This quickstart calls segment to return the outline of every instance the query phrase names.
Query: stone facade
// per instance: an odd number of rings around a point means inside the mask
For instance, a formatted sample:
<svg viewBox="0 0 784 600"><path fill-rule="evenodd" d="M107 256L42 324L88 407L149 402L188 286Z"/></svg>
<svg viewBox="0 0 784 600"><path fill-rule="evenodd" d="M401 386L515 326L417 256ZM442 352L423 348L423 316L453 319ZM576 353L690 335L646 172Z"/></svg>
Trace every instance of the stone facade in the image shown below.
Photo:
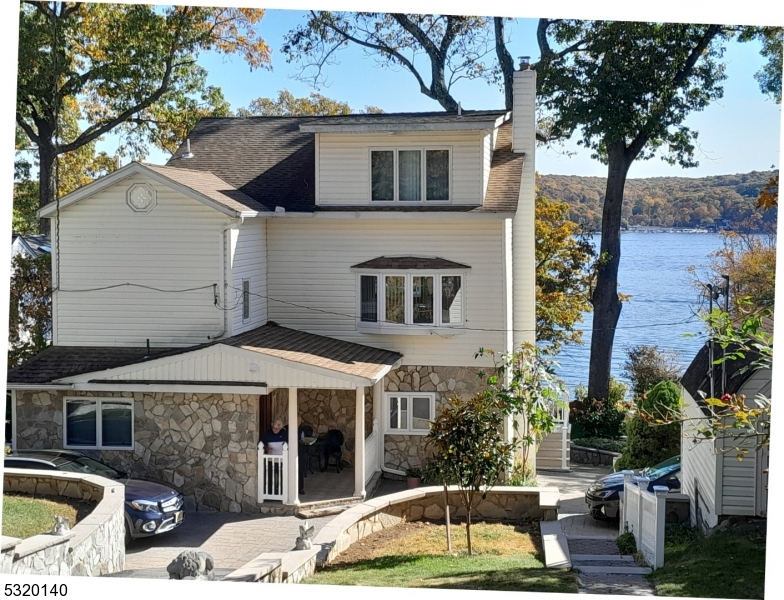
<svg viewBox="0 0 784 600"><path fill-rule="evenodd" d="M37 574L87 576L100 576L122 571L125 566L124 486L120 483L92 475L65 473L55 473L34 476L21 469L6 469L4 475L3 492L16 492L41 497L64 496L97 503L90 515L78 523L64 536L40 534L13 544L3 544L3 572L18 574Z"/></svg>
<svg viewBox="0 0 784 600"><path fill-rule="evenodd" d="M93 394L80 392L42 391L17 392L17 449L36 448L63 448L63 396L108 397L134 398L134 449L126 451L84 451L134 477L160 481L184 493L186 510L219 510L237 512L258 512L257 491L258 397L253 395L161 393L109 393Z"/></svg>
<svg viewBox="0 0 784 600"><path fill-rule="evenodd" d="M385 392L405 392L414 391L435 393L435 405L436 413L453 398L470 396L481 390L482 383L478 376L481 368L465 367L404 366L390 372L385 378L384 386ZM419 468L427 461L427 454L424 435L400 435L386 434L384 442L384 465L394 469L405 470L411 467Z"/></svg>
<svg viewBox="0 0 784 600"><path fill-rule="evenodd" d="M318 389L298 389L298 413L304 423L314 428L314 435L322 435L331 429L339 430L344 434L343 460L354 466L355 434L356 392L352 390ZM273 412L276 418L282 419L284 423L288 423L288 389L276 389L271 392ZM365 388L365 438L372 433L372 388Z"/></svg>

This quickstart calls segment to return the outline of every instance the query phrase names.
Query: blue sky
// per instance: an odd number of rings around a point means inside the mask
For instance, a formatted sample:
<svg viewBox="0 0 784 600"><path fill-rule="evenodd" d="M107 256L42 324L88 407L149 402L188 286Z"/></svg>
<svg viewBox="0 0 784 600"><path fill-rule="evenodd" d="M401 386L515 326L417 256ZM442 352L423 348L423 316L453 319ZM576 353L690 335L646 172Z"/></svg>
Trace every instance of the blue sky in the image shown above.
<svg viewBox="0 0 784 600"><path fill-rule="evenodd" d="M769 169L773 165L779 166L780 107L761 93L753 76L763 63L758 43L730 43L726 54L727 74L724 97L702 112L690 115L685 123L699 132L699 168L686 170L668 165L657 158L647 161L636 161L630 171L630 177L681 176L698 177ZM255 97L272 97L285 87L296 96L306 96L315 89L294 77L300 69L297 65L287 63L280 50L285 34L304 20L304 11L268 10L258 29L272 49L272 70L258 70L251 72L241 58L206 53L199 56L199 63L209 71L208 83L221 87L233 109L247 105ZM338 53L339 64L327 68L329 85L319 90L324 95L348 103L352 108L361 109L367 105L378 106L387 112L441 110L437 103L421 94L414 78L408 71L382 68L359 48L349 47ZM606 167L590 158L590 153L569 142L562 148L541 148L537 154L537 171L546 174L604 176ZM462 80L453 89L453 94L466 109L503 108L503 95L498 87L481 80ZM514 57L529 54L535 61L539 54L535 38L536 19L519 19L508 27L511 35L510 51ZM99 147L113 154L117 146L117 138L109 137ZM153 151L146 160L156 163L166 161L167 155L162 152ZM575 156L566 156L563 150L575 151Z"/></svg>

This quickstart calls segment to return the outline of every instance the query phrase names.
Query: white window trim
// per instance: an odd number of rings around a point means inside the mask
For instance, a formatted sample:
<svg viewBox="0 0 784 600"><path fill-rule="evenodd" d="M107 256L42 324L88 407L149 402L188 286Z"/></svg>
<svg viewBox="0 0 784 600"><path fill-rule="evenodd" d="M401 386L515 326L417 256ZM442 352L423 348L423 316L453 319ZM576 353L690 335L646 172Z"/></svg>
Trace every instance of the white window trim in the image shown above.
<svg viewBox="0 0 784 600"><path fill-rule="evenodd" d="M251 286L250 280L251 279L247 278L242 279L241 304L241 316L243 324L247 323L251 321L252 305L251 290L250 292ZM244 290L246 281L248 285L248 294L247 298L248 302L248 315L246 319L245 314L244 308L245 306L245 292Z"/></svg>
<svg viewBox="0 0 784 600"><path fill-rule="evenodd" d="M464 333L467 320L467 272L452 270L364 270L356 269L356 293L357 327L358 331L372 333L409 334L428 334L432 331L443 332L450 334ZM413 277L434 277L433 323L413 323ZM457 276L461 277L462 315L460 322L442 323L442 277ZM387 276L403 276L405 280L405 298L404 323L396 323L386 322L386 300L385 285ZM362 297L361 276L375 276L377 284L377 322L362 321Z"/></svg>
<svg viewBox="0 0 784 600"><path fill-rule="evenodd" d="M135 433L135 416L134 399L125 397L103 397L81 396L68 396L63 398L63 449L86 449L109 450L116 450L121 451L134 449ZM71 445L67 443L68 437L68 428L67 405L69 400L83 401L87 400L96 402L96 446ZM131 409L131 445L126 447L124 446L104 446L102 443L102 401L107 401L128 404Z"/></svg>
<svg viewBox="0 0 784 600"><path fill-rule="evenodd" d="M438 146L406 146L384 147L371 147L368 151L368 203L375 205L408 205L431 204L436 205L451 204L453 199L453 151L452 146L436 145ZM448 154L449 184L449 198L445 200L426 200L426 193L427 189L426 154L427 150L446 150ZM408 150L416 150L421 151L421 200L399 200L399 161L398 156L399 152ZM378 151L393 151L393 200L372 200L372 153Z"/></svg>
<svg viewBox="0 0 784 600"><path fill-rule="evenodd" d="M435 420L435 393L429 392L393 392L387 391L384 395L384 433L392 435L428 435L430 430L415 430L411 429L411 425L413 417L413 398L428 398L430 402L430 417L429 421ZM404 397L408 399L407 410L407 419L408 421L406 429L392 429L390 426L390 399L393 397L399 398Z"/></svg>

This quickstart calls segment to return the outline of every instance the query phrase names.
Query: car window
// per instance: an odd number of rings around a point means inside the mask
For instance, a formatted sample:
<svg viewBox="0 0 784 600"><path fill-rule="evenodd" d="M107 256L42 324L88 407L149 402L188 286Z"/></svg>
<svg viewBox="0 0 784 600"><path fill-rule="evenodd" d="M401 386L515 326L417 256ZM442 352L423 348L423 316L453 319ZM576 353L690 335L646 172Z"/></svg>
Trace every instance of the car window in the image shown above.
<svg viewBox="0 0 784 600"><path fill-rule="evenodd" d="M63 471L92 474L111 479L121 479L121 474L117 471L109 466L87 457L80 457L71 461L65 462L59 465L59 469Z"/></svg>
<svg viewBox="0 0 784 600"><path fill-rule="evenodd" d="M653 478L650 474L667 468L680 465L680 455L676 456L661 462L651 467L648 467L642 470L642 474Z"/></svg>
<svg viewBox="0 0 784 600"><path fill-rule="evenodd" d="M7 468L33 469L46 470L54 470L54 467L48 464L32 460L14 459L4 459L4 467Z"/></svg>
<svg viewBox="0 0 784 600"><path fill-rule="evenodd" d="M680 469L680 464L674 464L666 467L657 469L653 469L646 474L648 478L652 481L677 473Z"/></svg>

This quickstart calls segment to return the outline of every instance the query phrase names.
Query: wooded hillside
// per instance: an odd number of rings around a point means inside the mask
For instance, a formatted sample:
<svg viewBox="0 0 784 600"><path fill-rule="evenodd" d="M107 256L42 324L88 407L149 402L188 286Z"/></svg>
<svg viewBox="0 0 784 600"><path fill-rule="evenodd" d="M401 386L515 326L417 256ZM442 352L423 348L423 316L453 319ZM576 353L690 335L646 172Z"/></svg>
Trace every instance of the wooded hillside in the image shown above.
<svg viewBox="0 0 784 600"><path fill-rule="evenodd" d="M704 228L721 227L750 230L759 230L776 224L777 208L763 212L756 208L760 190L777 171L754 171L750 173L699 178L677 177L663 177L627 180L622 221L624 227L642 226ZM538 175L539 195L567 202L570 206L570 219L596 231L600 231L602 208L606 183L606 178L556 175Z"/></svg>

